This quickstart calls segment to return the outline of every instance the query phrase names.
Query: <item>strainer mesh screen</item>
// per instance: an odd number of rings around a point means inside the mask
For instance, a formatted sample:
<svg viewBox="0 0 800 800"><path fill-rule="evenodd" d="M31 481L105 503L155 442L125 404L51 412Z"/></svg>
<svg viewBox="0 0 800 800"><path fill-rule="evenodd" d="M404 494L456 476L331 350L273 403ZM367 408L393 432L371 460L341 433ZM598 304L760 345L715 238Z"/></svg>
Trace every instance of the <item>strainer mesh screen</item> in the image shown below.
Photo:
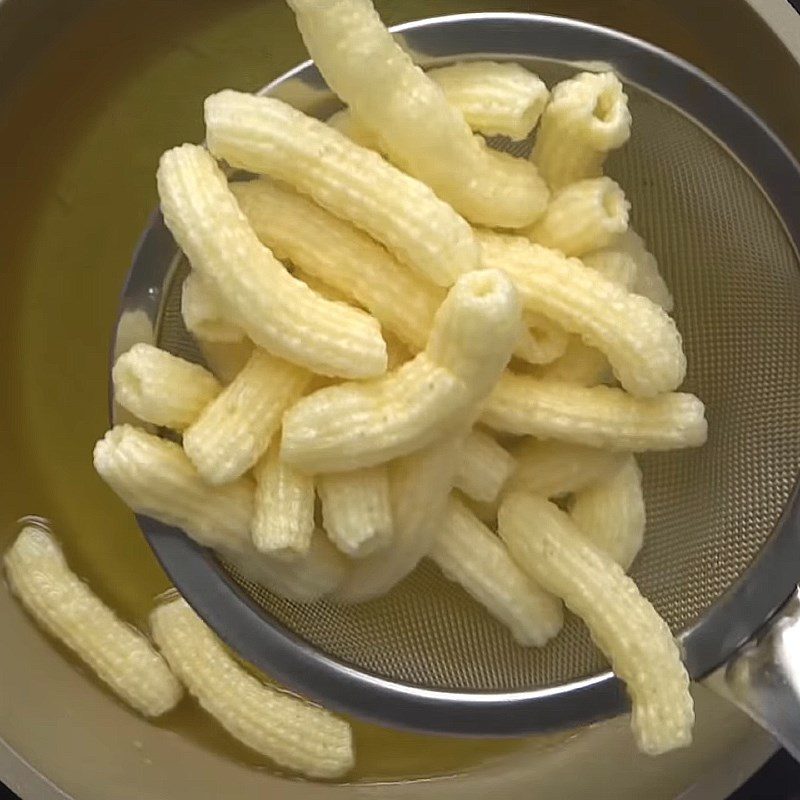
<svg viewBox="0 0 800 800"><path fill-rule="evenodd" d="M800 276L796 256L772 208L745 170L697 125L666 104L628 86L635 131L629 144L610 160L607 171L621 183L633 205L633 223L656 254L676 299L676 318L683 334L690 367L685 389L695 392L707 403L711 437L704 449L643 456L648 522L646 542L631 574L677 633L692 623L742 574L773 529L793 487L800 463ZM307 606L283 600L250 583L239 582L265 610L323 652L380 676L430 687L495 690L541 687L590 675L606 667L582 624L570 618L560 636L543 649L520 649L501 626L426 561L386 598L357 607L340 607L322 603ZM179 315L180 270L168 294L160 331L160 344L189 357L199 357ZM564 68L531 62L531 66L549 81L563 77Z"/></svg>

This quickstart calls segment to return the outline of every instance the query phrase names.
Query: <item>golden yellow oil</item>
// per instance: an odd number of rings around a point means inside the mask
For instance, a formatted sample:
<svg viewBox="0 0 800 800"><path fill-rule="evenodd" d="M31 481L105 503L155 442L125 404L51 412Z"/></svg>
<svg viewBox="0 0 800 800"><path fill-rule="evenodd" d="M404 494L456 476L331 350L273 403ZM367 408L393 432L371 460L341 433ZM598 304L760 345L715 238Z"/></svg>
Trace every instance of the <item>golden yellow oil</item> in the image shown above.
<svg viewBox="0 0 800 800"><path fill-rule="evenodd" d="M0 220L3 262L0 283L6 303L1 317L4 373L0 395L0 425L9 468L0 478L0 506L3 510L0 546L5 546L15 530L14 520L27 513L50 518L75 569L125 618L140 623L167 583L129 513L92 472L91 448L107 427L107 357L120 289L138 236L155 202L154 172L159 154L170 145L202 139L202 98L221 87L254 90L305 57L289 12L281 0L111 0L99 3L64 32L25 78L0 115L0 147L4 155L4 208ZM352 780L388 780L458 773L517 748L521 742L469 741L422 737L355 723L358 765ZM378 3L388 22L457 11L498 9L559 12L593 19L595 4L590 0L533 2L388 0ZM208 747L255 766L267 765L224 734L212 721L187 702L163 722ZM660 0L627 0L614 4L601 22L629 29L645 9L662 40L680 36L675 13L664 14ZM703 45L683 38L682 51L689 57Z"/></svg>

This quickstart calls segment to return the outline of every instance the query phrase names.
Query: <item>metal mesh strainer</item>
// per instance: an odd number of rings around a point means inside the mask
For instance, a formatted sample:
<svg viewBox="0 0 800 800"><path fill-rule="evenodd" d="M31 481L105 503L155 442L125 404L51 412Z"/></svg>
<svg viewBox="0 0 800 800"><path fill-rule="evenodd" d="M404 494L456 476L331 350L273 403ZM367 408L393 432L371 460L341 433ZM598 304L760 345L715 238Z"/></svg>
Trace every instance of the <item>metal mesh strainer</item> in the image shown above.
<svg viewBox="0 0 800 800"><path fill-rule="evenodd" d="M699 678L726 659L786 600L800 573L800 533L793 490L800 470L800 270L795 243L800 237L800 173L788 153L750 112L707 77L672 56L616 32L558 18L483 13L414 23L400 29L406 46L423 65L484 56L519 60L551 84L584 67L615 69L625 83L634 120L633 139L609 163L608 172L623 186L633 205L633 223L657 255L676 298L676 317L684 338L690 369L686 386L707 403L711 437L703 449L642 458L649 523L645 546L633 569L633 578L683 640L690 672ZM177 532L142 518L140 523L174 582L205 618L242 655L297 688L331 705L394 724L457 733L517 733L584 722L623 709L625 696L579 620L569 619L562 634L543 649L522 648L476 604L426 562L386 598L356 607L291 603L239 578ZM175 258L175 245L157 217L141 244L127 288L116 352L130 347L130 338L151 339L184 357L200 358L179 317L180 287L187 266ZM304 65L265 89L310 113L329 114L337 105L312 66ZM144 313L150 325L146 334L128 322Z"/></svg>

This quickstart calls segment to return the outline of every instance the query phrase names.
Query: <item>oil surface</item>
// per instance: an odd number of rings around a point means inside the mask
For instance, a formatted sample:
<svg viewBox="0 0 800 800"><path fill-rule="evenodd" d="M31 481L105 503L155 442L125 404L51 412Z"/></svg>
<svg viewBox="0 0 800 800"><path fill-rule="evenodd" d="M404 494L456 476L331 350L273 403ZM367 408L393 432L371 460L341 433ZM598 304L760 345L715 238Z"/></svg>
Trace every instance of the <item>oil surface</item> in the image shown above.
<svg viewBox="0 0 800 800"><path fill-rule="evenodd" d="M21 515L36 514L51 518L72 565L123 617L142 625L155 597L169 586L129 513L93 473L90 450L107 426L107 357L119 294L138 235L156 201L154 174L159 153L176 143L202 140L202 98L225 86L252 91L306 57L285 4L260 0L109 0L73 24L26 77L23 87L0 113L0 147L10 163L4 170L6 200L0 222L3 258L0 286L7 303L0 323L8 377L0 390L0 422L5 450L19 461L0 483L0 548L7 544ZM352 780L411 778L460 772L519 747L521 742L480 742L421 737L354 723L358 761ZM543 11L596 19L594 0L530 2L396 0L378 4L388 23L429 15L475 10ZM636 31L637 14L667 43L674 38L688 58L702 54L702 43L686 38L659 0L625 0L605 5L604 24ZM225 735L212 721L187 702L164 723L208 747L255 766L269 766Z"/></svg>

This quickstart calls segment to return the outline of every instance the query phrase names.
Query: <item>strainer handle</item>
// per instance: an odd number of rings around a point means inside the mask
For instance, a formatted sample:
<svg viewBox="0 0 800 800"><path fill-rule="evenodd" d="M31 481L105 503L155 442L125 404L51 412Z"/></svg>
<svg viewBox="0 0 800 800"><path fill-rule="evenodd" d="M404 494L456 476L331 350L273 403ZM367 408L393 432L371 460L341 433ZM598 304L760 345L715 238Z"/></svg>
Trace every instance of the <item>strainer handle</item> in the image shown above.
<svg viewBox="0 0 800 800"><path fill-rule="evenodd" d="M800 761L800 589L795 589L791 597L754 639L741 647L732 658L704 680L704 684L737 706L777 739L796 760Z"/></svg>

